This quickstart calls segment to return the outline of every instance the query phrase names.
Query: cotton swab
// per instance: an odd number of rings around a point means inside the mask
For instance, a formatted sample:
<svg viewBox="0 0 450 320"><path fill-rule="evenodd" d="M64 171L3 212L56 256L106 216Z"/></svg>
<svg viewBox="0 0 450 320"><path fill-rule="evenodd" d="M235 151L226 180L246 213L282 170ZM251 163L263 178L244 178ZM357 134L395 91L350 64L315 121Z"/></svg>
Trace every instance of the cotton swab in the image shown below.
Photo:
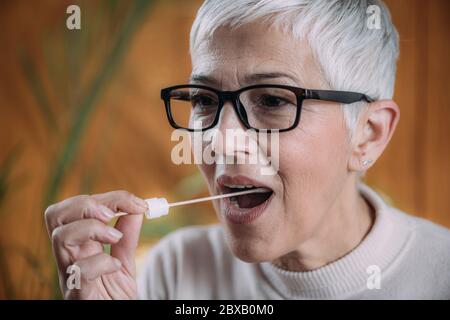
<svg viewBox="0 0 450 320"><path fill-rule="evenodd" d="M171 203L168 203L166 198L152 198L144 200L147 202L148 208L147 212L145 214L148 219L152 219L160 217L168 214L170 207L180 206L185 205L207 201L215 200L230 197L248 194L255 193L261 193L270 192L270 190L266 188L257 188L253 189L236 192L218 195L189 200ZM124 211L119 213L115 214L116 217L127 215Z"/></svg>

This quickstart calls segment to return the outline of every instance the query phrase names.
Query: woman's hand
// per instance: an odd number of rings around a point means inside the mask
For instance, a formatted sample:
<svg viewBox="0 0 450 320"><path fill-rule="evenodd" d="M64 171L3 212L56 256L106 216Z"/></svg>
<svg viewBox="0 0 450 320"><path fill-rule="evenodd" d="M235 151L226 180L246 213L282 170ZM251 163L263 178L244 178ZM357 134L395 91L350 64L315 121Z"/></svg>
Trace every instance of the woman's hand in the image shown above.
<svg viewBox="0 0 450 320"><path fill-rule="evenodd" d="M125 191L113 191L106 193L89 196L85 195L73 197L52 205L45 210L45 218L47 229L52 242L53 251L57 264L61 291L65 299L137 299L137 291L135 277L135 252L139 237L143 216L147 208L145 201ZM106 225L118 212L125 212L129 215L120 217L114 228ZM111 244L111 254L104 253L103 244ZM76 276L79 276L80 289L72 288L77 282ZM72 280L73 284L67 283L67 279ZM79 270L79 275L75 274Z"/></svg>

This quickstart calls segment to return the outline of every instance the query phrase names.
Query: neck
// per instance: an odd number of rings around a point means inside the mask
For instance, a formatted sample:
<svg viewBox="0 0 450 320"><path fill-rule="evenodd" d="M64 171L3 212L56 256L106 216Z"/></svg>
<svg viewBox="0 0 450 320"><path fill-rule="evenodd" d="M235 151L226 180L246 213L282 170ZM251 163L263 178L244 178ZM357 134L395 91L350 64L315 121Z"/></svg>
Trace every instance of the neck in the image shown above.
<svg viewBox="0 0 450 320"><path fill-rule="evenodd" d="M342 190L334 203L325 215L325 222L314 232L314 237L303 243L295 250L285 255L274 261L274 264L283 269L291 271L307 271L317 269L339 259L354 249L365 237L373 224L375 215L372 208L357 190L356 180L351 180Z"/></svg>

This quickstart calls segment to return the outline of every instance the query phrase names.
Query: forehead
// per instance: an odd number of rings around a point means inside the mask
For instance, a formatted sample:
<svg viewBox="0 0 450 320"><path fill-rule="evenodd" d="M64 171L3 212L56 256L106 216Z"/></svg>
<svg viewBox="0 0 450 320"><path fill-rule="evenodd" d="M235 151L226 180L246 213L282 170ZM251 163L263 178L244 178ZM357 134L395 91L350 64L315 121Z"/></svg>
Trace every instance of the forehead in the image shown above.
<svg viewBox="0 0 450 320"><path fill-rule="evenodd" d="M234 80L242 83L249 79L254 79L253 74L286 74L292 80L290 84L308 87L322 87L323 83L319 70L316 65L309 44L304 40L294 39L277 28L260 23L251 23L242 26L235 30L225 27L218 28L212 37L199 41L199 43L192 53L192 75L200 75L215 79L221 82Z"/></svg>

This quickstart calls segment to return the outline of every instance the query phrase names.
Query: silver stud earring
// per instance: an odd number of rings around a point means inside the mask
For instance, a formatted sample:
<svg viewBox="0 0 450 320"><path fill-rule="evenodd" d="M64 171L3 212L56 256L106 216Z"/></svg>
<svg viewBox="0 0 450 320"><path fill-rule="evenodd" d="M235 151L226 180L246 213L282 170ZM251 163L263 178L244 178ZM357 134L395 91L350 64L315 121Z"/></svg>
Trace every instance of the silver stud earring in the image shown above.
<svg viewBox="0 0 450 320"><path fill-rule="evenodd" d="M367 166L372 163L372 160L371 159L367 159L363 161L362 164L363 166Z"/></svg>

